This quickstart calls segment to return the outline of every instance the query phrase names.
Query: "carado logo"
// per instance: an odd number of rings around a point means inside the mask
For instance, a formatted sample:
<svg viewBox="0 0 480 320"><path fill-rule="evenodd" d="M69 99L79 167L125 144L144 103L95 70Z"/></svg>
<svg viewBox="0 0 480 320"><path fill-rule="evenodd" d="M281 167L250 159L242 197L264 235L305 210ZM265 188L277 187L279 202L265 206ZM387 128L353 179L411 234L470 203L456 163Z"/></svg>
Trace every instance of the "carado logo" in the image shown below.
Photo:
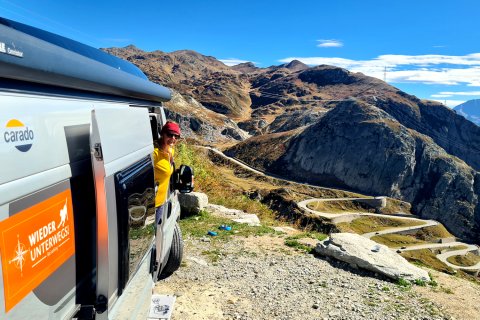
<svg viewBox="0 0 480 320"><path fill-rule="evenodd" d="M32 146L34 138L34 132L30 127L26 126L20 121L15 119L12 119L7 122L5 131L3 137L7 144L13 144L20 152L25 152L29 151Z"/></svg>

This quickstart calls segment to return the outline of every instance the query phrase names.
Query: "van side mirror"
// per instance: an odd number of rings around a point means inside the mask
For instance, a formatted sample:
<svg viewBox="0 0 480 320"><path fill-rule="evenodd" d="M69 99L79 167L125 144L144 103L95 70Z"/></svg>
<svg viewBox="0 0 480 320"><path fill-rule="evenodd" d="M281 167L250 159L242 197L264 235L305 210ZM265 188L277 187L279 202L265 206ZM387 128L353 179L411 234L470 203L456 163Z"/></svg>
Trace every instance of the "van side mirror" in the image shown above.
<svg viewBox="0 0 480 320"><path fill-rule="evenodd" d="M193 191L194 185L194 173L193 169L189 166L185 165L182 164L179 168L175 170L172 176L173 178L173 187L175 190L179 190L180 193L189 193Z"/></svg>

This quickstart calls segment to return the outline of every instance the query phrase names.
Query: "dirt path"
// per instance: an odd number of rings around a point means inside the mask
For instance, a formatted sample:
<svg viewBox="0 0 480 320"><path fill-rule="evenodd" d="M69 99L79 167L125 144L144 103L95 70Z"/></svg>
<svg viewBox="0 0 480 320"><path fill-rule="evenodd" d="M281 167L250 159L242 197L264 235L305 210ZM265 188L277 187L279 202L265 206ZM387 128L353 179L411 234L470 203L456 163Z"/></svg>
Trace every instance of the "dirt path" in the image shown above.
<svg viewBox="0 0 480 320"><path fill-rule="evenodd" d="M185 262L178 272L172 276L158 283L155 289L156 293L173 294L177 296L172 320L209 319L207 320L224 319L356 319L450 319L463 320L480 319L480 286L456 277L429 270L438 283L436 287L425 287L415 286L407 290L387 280L378 278L371 274L350 268L344 264L316 258L311 255L296 251L284 245L284 238L276 236L264 236L237 239L223 244L215 244L197 239L186 239ZM210 260L213 253L216 261Z"/></svg>
<svg viewBox="0 0 480 320"><path fill-rule="evenodd" d="M431 288L415 286L415 290L425 297L440 304L456 319L463 319L467 320L480 319L480 285L473 283L473 282L432 270L429 271L438 283L438 287L433 289Z"/></svg>

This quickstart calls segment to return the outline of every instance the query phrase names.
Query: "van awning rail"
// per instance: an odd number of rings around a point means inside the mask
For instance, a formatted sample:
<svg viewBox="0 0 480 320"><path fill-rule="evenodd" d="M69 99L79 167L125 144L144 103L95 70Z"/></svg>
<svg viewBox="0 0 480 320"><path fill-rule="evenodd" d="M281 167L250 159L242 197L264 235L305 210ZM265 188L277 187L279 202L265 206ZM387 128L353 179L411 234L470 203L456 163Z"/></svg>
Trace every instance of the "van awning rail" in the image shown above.
<svg viewBox="0 0 480 320"><path fill-rule="evenodd" d="M0 18L0 77L4 78L74 89L159 102L171 100L171 92L167 88L149 81L140 69L131 63L108 54L102 51L67 38L2 18Z"/></svg>

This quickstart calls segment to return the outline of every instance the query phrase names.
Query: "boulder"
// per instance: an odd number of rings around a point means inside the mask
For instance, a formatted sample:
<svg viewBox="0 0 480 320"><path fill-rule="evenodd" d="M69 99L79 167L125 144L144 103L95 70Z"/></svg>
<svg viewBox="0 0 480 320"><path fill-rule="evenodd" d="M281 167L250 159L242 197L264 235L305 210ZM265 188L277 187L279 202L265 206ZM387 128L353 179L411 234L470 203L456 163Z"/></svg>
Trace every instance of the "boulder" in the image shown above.
<svg viewBox="0 0 480 320"><path fill-rule="evenodd" d="M333 233L327 239L317 244L315 251L322 255L329 256L348 263L353 267L357 267L375 272L396 280L401 279L412 281L417 280L430 281L431 279L426 271L411 264L405 259L384 245L379 244L371 240L356 234L348 233Z"/></svg>
<svg viewBox="0 0 480 320"><path fill-rule="evenodd" d="M206 194L198 192L192 192L190 193L182 193L178 194L178 199L181 207L181 211L188 214L198 214L202 210L208 205L208 197Z"/></svg>
<svg viewBox="0 0 480 320"><path fill-rule="evenodd" d="M227 208L223 206L219 205L212 204L208 204L206 208L211 214L217 216L230 219L238 223L242 223L247 224L251 226L260 226L261 224L259 218L254 214L248 214L241 210Z"/></svg>

